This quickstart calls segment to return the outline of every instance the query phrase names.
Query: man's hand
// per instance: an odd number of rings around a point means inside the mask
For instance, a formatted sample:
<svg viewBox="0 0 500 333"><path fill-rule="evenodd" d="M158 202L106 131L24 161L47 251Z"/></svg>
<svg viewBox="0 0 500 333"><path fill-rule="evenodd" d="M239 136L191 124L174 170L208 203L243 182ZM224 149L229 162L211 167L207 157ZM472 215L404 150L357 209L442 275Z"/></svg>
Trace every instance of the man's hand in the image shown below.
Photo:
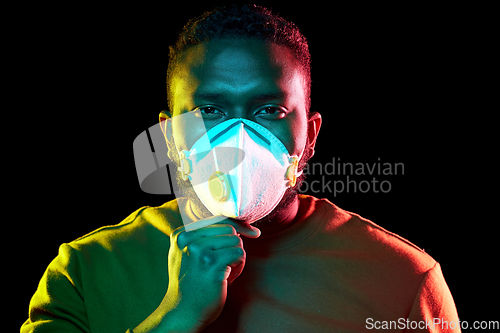
<svg viewBox="0 0 500 333"><path fill-rule="evenodd" d="M244 268L246 256L240 235L250 238L256 238L260 236L260 230L247 223L226 220L187 232L183 226L173 231L170 237L171 244L168 256L169 284L167 293L158 309L134 330L134 332L149 332L153 331L164 332L178 331L187 332L198 332L211 323L220 315L226 301L228 284L238 277ZM210 224L210 218L196 222L205 225Z"/></svg>

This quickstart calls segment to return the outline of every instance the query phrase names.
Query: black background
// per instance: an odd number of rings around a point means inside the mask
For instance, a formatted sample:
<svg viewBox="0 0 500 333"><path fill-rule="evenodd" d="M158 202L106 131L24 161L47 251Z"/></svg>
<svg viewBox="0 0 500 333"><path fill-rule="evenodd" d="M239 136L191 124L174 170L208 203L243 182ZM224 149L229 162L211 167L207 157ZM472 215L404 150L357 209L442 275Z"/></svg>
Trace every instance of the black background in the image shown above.
<svg viewBox="0 0 500 333"><path fill-rule="evenodd" d="M495 279L498 253L495 242L498 220L488 213L497 206L485 200L496 198L485 190L494 174L487 145L491 140L486 129L475 132L481 107L472 107L464 86L482 65L473 57L484 45L472 30L478 14L465 8L445 8L391 5L386 7L354 5L349 8L329 5L295 5L291 3L262 2L298 25L309 40L312 57L312 110L322 113L323 123L312 163L331 162L333 157L345 162L373 163L377 161L404 164L404 175L386 176L376 174L377 179L391 181L390 193L314 193L319 197L326 197L341 208L358 213L423 248L441 264L444 275L454 297L461 320L499 320L491 304L499 295ZM143 130L156 123L159 111L166 109L165 76L168 59L168 46L174 42L178 31L188 19L212 6L190 3L149 7L132 3L106 8L101 6L41 7L22 12L12 30L18 32L12 67L16 74L15 89L22 94L16 105L16 123L18 134L5 142L16 154L3 162L15 170L10 175L15 186L6 193L10 225L14 225L13 240L17 245L4 251L10 261L9 274L19 295L13 321L18 328L27 317L29 302L46 267L57 254L58 247L101 226L118 223L139 207L160 205L174 197L149 195L140 191L134 164L132 142Z"/></svg>

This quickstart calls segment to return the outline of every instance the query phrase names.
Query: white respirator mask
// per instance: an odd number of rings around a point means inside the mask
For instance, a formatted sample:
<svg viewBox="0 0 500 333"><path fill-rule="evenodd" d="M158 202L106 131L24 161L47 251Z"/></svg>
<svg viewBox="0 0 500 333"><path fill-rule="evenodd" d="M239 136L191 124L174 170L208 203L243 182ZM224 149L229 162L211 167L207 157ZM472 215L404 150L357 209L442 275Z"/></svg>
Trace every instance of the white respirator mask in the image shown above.
<svg viewBox="0 0 500 333"><path fill-rule="evenodd" d="M214 127L196 141L189 151L185 150L179 151L181 165L179 170L183 179L190 182L200 200L213 215L228 217L249 222L253 222L266 216L276 207L281 200L287 188L295 186L296 180L302 173L297 171L298 165L301 156L291 156L282 142L266 128L252 121L240 118L235 118L223 122Z"/></svg>

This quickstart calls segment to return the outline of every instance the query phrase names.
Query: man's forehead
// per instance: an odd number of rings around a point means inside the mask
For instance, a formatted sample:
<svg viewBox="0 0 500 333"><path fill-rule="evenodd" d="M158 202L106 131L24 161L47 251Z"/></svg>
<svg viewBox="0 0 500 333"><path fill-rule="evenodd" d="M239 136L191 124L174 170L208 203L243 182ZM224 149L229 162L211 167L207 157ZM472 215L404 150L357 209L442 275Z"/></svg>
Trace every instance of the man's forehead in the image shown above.
<svg viewBox="0 0 500 333"><path fill-rule="evenodd" d="M181 58L184 63L195 67L205 63L209 63L213 65L218 65L225 64L235 66L239 66L244 64L248 66L255 66L262 62L281 62L294 59L290 50L285 46L270 42L267 42L253 38L226 38L224 39L216 39L191 46L184 51ZM290 55L292 59L288 59Z"/></svg>
<svg viewBox="0 0 500 333"><path fill-rule="evenodd" d="M279 71L284 67L294 68L295 64L288 56L289 51L284 47L273 44L268 44L261 41L250 39L225 39L223 40L216 40L200 44L190 48L186 52L183 61L183 66L192 74L196 76L211 75L238 75L242 77L246 75L258 75L265 71L271 70L276 75L280 75Z"/></svg>
<svg viewBox="0 0 500 333"><path fill-rule="evenodd" d="M300 67L290 51L286 47L251 39L227 40L216 40L194 46L187 50L182 60L181 68L183 80L177 82L178 84L189 85L191 94L200 97L206 97L210 95L220 95L221 91L232 91L236 93L244 91L251 91L259 98L265 99L272 95L282 95L286 93L281 88L280 81L287 81L299 71Z"/></svg>

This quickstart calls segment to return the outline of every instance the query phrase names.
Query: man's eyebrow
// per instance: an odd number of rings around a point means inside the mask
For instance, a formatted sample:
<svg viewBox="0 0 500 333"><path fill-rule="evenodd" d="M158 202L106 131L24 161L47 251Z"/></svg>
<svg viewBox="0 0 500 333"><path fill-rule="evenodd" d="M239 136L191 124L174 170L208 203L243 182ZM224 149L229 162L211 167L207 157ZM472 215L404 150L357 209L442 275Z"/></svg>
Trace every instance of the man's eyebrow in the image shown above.
<svg viewBox="0 0 500 333"><path fill-rule="evenodd" d="M278 93L262 94L256 95L254 98L254 100L258 100L260 101L265 100L284 99L285 99L286 94L282 92L276 92Z"/></svg>
<svg viewBox="0 0 500 333"><path fill-rule="evenodd" d="M223 95L222 94L212 93L203 93L199 92L201 93L195 93L194 96L195 99L209 100L213 100L218 101L224 99Z"/></svg>
<svg viewBox="0 0 500 333"><path fill-rule="evenodd" d="M226 99L225 95L224 94L216 93L212 93L196 92L193 97L196 99L206 100L211 101L225 101ZM272 92L274 93L270 93L258 94L252 97L252 100L259 101L264 101L271 100L280 99L282 100L286 98L286 94L283 92Z"/></svg>

